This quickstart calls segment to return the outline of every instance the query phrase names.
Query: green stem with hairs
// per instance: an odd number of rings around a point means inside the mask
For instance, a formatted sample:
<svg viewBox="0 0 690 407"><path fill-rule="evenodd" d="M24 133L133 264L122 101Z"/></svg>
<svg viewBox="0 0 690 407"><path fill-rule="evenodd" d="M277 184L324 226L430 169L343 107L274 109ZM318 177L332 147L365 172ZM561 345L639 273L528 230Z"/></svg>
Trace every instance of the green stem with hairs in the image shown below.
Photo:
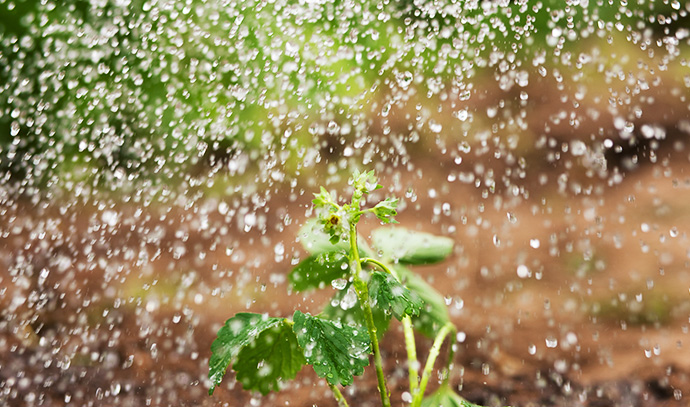
<svg viewBox="0 0 690 407"><path fill-rule="evenodd" d="M448 357L446 361L445 370L443 377L443 384L448 384L450 376L451 368L454 358L456 347L452 339L457 335L457 329L453 324L451 332L452 333L451 340L449 348Z"/></svg>
<svg viewBox="0 0 690 407"><path fill-rule="evenodd" d="M408 371L410 394L415 395L419 389L419 378L418 361L416 351L416 345L413 326L410 317L406 315L402 320L403 329L408 360ZM362 264L366 264L369 263L377 266L385 272L392 275L400 282L400 278L394 269L388 267L385 263L372 258L365 258L361 260Z"/></svg>
<svg viewBox="0 0 690 407"><path fill-rule="evenodd" d="M430 350L424 369L419 387L418 393L414 396L410 407L419 407L421 404L425 390L432 373L434 364L440 352L440 349L447 335L452 332L456 331L455 326L449 322L444 325L439 331Z"/></svg>
<svg viewBox="0 0 690 407"><path fill-rule="evenodd" d="M408 358L408 370L410 394L414 397L419 390L419 374L418 367L419 363L417 357L416 350L416 346L413 327L410 317L406 315L402 320L405 342Z"/></svg>
<svg viewBox="0 0 690 407"><path fill-rule="evenodd" d="M336 385L330 384L329 382L329 385L338 403L338 407L349 407L349 406L346 400L341 392Z"/></svg>
<svg viewBox="0 0 690 407"><path fill-rule="evenodd" d="M365 258L361 259L361 264L365 264L369 263L377 266L383 271L388 274L391 274L397 277L387 266L386 264L375 259L367 257L368 258Z"/></svg>
<svg viewBox="0 0 690 407"><path fill-rule="evenodd" d="M377 331L374 321L369 299L368 288L366 282L361 279L362 266L357 246L357 242L356 221L350 224L350 244L351 264L355 267L352 271L355 290L364 315L374 354L374 361L377 377L379 390L383 407L390 407L390 397L387 388L383 368L383 364L378 342Z"/></svg>

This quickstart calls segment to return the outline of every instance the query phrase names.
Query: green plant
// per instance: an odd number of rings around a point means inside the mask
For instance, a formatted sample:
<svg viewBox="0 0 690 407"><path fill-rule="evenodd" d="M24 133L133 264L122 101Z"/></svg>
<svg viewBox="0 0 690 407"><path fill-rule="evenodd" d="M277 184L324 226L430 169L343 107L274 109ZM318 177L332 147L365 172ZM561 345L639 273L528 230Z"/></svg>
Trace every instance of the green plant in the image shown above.
<svg viewBox="0 0 690 407"><path fill-rule="evenodd" d="M303 291L332 285L336 290L335 295L319 315L313 316L297 310L291 318L280 318L251 313L240 313L227 320L212 344L209 377L212 383L209 394L213 393L231 364L243 389L258 391L264 394L278 389L281 381L293 379L304 364L311 364L319 378L325 378L340 406L348 405L338 386L346 386L369 365L372 352L382 406L391 406L378 343L393 317L402 323L407 352L411 406L473 406L454 393L447 382L454 349L451 345L443 373L443 382L438 391L426 398L424 394L442 345L446 337L454 338L456 328L450 321L444 298L420 277L405 266L440 262L452 252L453 243L451 239L395 227L379 228L372 233L373 250L358 236L357 225L363 215L373 214L384 224L397 223L394 219L398 202L397 198L387 198L372 207L362 209L365 195L380 188L373 171L361 173L356 171L350 180L353 190L351 203L343 204L323 187L313 200L317 219L307 223L299 233L300 239L310 256L299 263L288 276L293 291ZM435 339L420 375L414 335L415 331Z"/></svg>

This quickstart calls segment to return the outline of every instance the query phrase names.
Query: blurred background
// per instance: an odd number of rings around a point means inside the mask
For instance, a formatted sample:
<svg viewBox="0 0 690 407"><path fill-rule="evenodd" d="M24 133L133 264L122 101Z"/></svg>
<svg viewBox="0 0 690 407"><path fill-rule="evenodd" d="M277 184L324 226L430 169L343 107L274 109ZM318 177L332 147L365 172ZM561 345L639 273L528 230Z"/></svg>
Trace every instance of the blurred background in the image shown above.
<svg viewBox="0 0 690 407"><path fill-rule="evenodd" d="M690 148L690 3L675 1L384 1L84 0L0 1L0 403L8 405L231 405L336 405L323 382L306 369L280 393L260 397L243 391L230 374L212 397L207 396L209 346L222 322L240 310L289 316L297 306L317 313L330 293L290 294L285 275L305 255L296 232L311 214L310 200L320 186L343 191L353 169L376 170L385 188L371 198L399 196L401 225L450 237L457 243L450 260L419 272L444 295L460 333L452 384L469 400L487 405L682 406L690 395ZM402 336L397 327L383 341L393 379L393 403L400 406L404 375ZM367 370L363 381L345 391L360 406L376 405L374 374ZM362 227L365 234L378 224L372 219ZM431 343L419 339L422 354Z"/></svg>

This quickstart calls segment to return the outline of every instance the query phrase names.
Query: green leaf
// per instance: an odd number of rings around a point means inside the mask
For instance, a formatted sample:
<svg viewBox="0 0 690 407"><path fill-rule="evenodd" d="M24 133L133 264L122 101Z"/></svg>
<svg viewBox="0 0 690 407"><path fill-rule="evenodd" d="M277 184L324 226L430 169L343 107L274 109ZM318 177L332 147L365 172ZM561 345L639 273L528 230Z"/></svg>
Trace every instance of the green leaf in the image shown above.
<svg viewBox="0 0 690 407"><path fill-rule="evenodd" d="M401 266L396 266L395 269L402 280L404 285L410 290L417 293L421 297L424 302L424 306L420 312L419 316L412 317L413 326L418 331L429 338L433 338L441 327L450 321L448 310L444 298L434 287L429 284L420 276Z"/></svg>
<svg viewBox="0 0 690 407"><path fill-rule="evenodd" d="M233 370L237 372L236 378L242 385L245 390L256 390L265 395L272 391L279 391L279 383L283 380L293 379L306 362L302 350L299 346L295 335L290 326L286 322L262 331L254 341L241 349L233 366Z"/></svg>
<svg viewBox="0 0 690 407"><path fill-rule="evenodd" d="M324 308L319 315L322 318L340 322L342 324L365 329L366 325L365 317L358 300L351 307L344 309L341 305L341 301L350 288L351 282L342 290L338 291ZM377 336L380 340L388 330L391 318L390 313L386 313L382 308L374 307L372 311L374 323L377 329Z"/></svg>
<svg viewBox="0 0 690 407"><path fill-rule="evenodd" d="M261 314L249 313L239 313L227 320L217 333L217 337L211 345L211 356L209 362L209 378L212 384L208 394L212 394L216 386L219 385L228 367L243 348L253 342L263 331L276 326L282 322L283 318L268 318Z"/></svg>
<svg viewBox="0 0 690 407"><path fill-rule="evenodd" d="M330 235L324 231L323 223L318 219L313 218L306 221L304 225L299 229L298 235L303 247L311 254L317 254L329 252L335 252L339 251L345 253L349 250L349 242L342 240L334 244L330 242ZM358 235L358 248L361 256L366 256L373 251L366 245L364 238Z"/></svg>
<svg viewBox="0 0 690 407"><path fill-rule="evenodd" d="M361 173L359 170L355 170L351 179L350 180L352 183L355 190L355 194L366 194L375 190L382 188L383 187L379 184L374 170L369 170L371 171Z"/></svg>
<svg viewBox="0 0 690 407"><path fill-rule="evenodd" d="M324 285L330 284L334 279L345 277L349 270L348 260L344 253L340 252L328 252L310 256L293 268L288 277L293 289L298 292L315 288L320 288Z"/></svg>
<svg viewBox="0 0 690 407"><path fill-rule="evenodd" d="M400 321L405 315L414 316L419 316L421 310L424 304L424 302L418 294L403 286L393 275L377 271L372 273L369 283L369 294L374 307L386 310L390 310L395 318Z"/></svg>
<svg viewBox="0 0 690 407"><path fill-rule="evenodd" d="M386 198L385 200L380 202L372 208L372 212L385 224L394 223L398 223L393 217L397 215L398 198Z"/></svg>
<svg viewBox="0 0 690 407"><path fill-rule="evenodd" d="M317 208L326 207L339 208L333 199L331 194L322 186L320 189L320 193L314 194L314 198L312 201L313 205Z"/></svg>
<svg viewBox="0 0 690 407"><path fill-rule="evenodd" d="M433 393L422 400L421 407L482 407L469 402L457 394L447 385L447 384L443 384Z"/></svg>
<svg viewBox="0 0 690 407"><path fill-rule="evenodd" d="M399 227L378 228L372 232L372 240L375 247L382 251L386 259L404 264L428 264L442 261L452 253L454 241L449 238L411 230Z"/></svg>
<svg viewBox="0 0 690 407"><path fill-rule="evenodd" d="M296 310L293 317L294 323L293 329L297 337L297 341L304 351L304 355L308 363L312 365L318 376L326 379L329 384L347 386L353 382L353 377L362 374L365 367L369 365L370 342L367 330L362 328L346 326L306 314Z"/></svg>
<svg viewBox="0 0 690 407"><path fill-rule="evenodd" d="M346 252L349 248L348 241L341 241L336 244L329 243L330 235L325 232L322 221L318 219L313 218L306 221L304 225L299 229L298 235L303 247L311 254L316 254L339 251Z"/></svg>

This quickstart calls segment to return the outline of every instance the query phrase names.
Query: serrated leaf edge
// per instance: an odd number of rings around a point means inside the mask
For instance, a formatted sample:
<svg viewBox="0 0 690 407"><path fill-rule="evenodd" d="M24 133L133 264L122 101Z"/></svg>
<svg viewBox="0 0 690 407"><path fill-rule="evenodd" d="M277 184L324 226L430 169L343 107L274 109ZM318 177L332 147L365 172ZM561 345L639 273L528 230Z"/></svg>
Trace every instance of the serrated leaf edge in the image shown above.
<svg viewBox="0 0 690 407"><path fill-rule="evenodd" d="M270 317L265 321L270 321L260 330L253 332L245 337L240 339L237 344L232 344L226 343L226 339L225 333L230 331L233 320L244 317L255 318L260 322L265 318L262 314L250 313L238 313L227 320L219 330L216 337L211 346L211 356L209 360L209 372L208 377L211 382L211 386L209 389L209 395L213 394L216 387L220 384L228 369L235 359L243 347L251 343L264 331L277 325L284 320L281 318ZM218 351L227 346L231 347L229 351L222 354ZM230 335L236 338L237 336L231 332Z"/></svg>

